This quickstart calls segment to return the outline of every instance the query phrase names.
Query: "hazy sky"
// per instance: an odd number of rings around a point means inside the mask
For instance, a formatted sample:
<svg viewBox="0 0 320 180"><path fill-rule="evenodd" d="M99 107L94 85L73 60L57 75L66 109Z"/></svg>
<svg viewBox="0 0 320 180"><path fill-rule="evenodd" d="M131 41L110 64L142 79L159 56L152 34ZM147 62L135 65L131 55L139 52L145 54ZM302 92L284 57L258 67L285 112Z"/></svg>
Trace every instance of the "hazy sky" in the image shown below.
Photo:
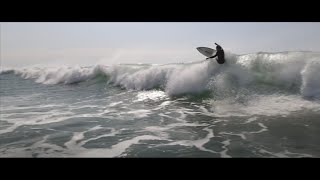
<svg viewBox="0 0 320 180"><path fill-rule="evenodd" d="M293 51L303 50L308 51L320 51L320 23L307 23L303 22L297 23L249 23L239 22L235 23L229 22L222 23L212 22L205 23L195 22L186 23L174 22L161 23L157 22L125 23L126 22L111 23L80 23L76 22L72 23L68 22L62 23L47 23L39 22L37 23L0 23L1 57L1 66L6 66L52 65L60 64L71 65L88 65L103 64L126 63L171 63L203 60L205 57L200 54L195 48L200 46L215 47L214 43L217 42L227 51L237 54L241 54L252 53L261 51L268 52Z"/></svg>

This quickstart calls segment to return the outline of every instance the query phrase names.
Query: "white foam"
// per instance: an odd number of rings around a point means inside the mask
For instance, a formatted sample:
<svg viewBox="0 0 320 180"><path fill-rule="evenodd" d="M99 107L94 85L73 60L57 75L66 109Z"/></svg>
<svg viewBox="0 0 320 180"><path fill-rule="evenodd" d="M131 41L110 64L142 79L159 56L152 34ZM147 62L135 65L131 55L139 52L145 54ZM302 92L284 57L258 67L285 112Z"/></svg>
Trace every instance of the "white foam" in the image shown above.
<svg viewBox="0 0 320 180"><path fill-rule="evenodd" d="M120 102L116 102L109 104L109 107L113 107L122 103L124 102L122 101L118 101Z"/></svg>
<svg viewBox="0 0 320 180"><path fill-rule="evenodd" d="M221 134L232 135L239 136L241 139L246 140L246 137L244 133L237 133L239 134L235 133L222 132L218 133Z"/></svg>
<svg viewBox="0 0 320 180"><path fill-rule="evenodd" d="M11 126L5 129L0 130L0 134L2 134L14 131L19 125L17 124L19 123L14 123L16 124L10 125Z"/></svg>
<svg viewBox="0 0 320 180"><path fill-rule="evenodd" d="M161 138L154 136L147 135L143 135L141 136L135 137L129 140L124 141L117 143L119 144L114 145L110 148L102 149L90 149L82 148L77 150L78 152L74 155L77 157L117 157L119 156L127 150L131 145L136 144L140 144L138 143L142 140L161 140Z"/></svg>
<svg viewBox="0 0 320 180"><path fill-rule="evenodd" d="M172 103L171 102L171 101L166 101L162 103L158 106L163 107L167 106Z"/></svg>
<svg viewBox="0 0 320 180"><path fill-rule="evenodd" d="M226 140L222 142L223 146L221 146L225 149L224 150L220 152L221 157L226 158L230 158L232 157L227 154L228 148L226 147L230 145L230 140L228 140L230 139Z"/></svg>
<svg viewBox="0 0 320 180"><path fill-rule="evenodd" d="M212 101L213 106L211 110L212 110L215 115L227 117L232 116L250 116L255 115L276 116L278 115L283 116L289 116L292 112L301 111L305 109L314 110L312 111L320 112L320 104L316 102L306 100L299 96L295 95L274 95L256 96L251 98L247 103L243 104L234 101L234 99L227 99L219 101Z"/></svg>
<svg viewBox="0 0 320 180"><path fill-rule="evenodd" d="M144 127L144 131L148 131L153 133L157 135L157 136L162 138L165 139L169 139L169 134L164 131L167 131L173 127L167 127L169 126L165 127L154 126L150 126L145 128Z"/></svg>
<svg viewBox="0 0 320 180"><path fill-rule="evenodd" d="M134 116L134 117L138 118L142 118L150 116L148 115L153 113L149 110L146 110L142 109L140 110L135 110L126 112L126 114L133 114Z"/></svg>
<svg viewBox="0 0 320 180"><path fill-rule="evenodd" d="M260 149L259 152L265 154L269 154L276 157L281 158L297 157L313 157L312 155L303 153L294 153L287 151L289 150L283 150L285 151L275 153L273 152L268 151L264 149Z"/></svg>
<svg viewBox="0 0 320 180"><path fill-rule="evenodd" d="M208 132L207 136L205 138L194 141L193 140L193 145L194 145L199 149L203 151L205 151L213 153L218 153L215 151L211 150L204 147L203 146L210 141L211 138L215 136L214 135L213 130L208 128L209 127L204 128L204 130Z"/></svg>
<svg viewBox="0 0 320 180"><path fill-rule="evenodd" d="M207 126L207 127L203 129L209 133L203 138L195 140L180 140L168 143L157 145L155 146L157 147L162 146L166 146L170 145L170 146L174 145L187 146L191 147L193 146L199 149L200 150L213 153L220 153L206 148L205 149L204 145L209 142L212 137L214 137L214 134L212 129L209 129L208 125L206 124L185 123L173 123L175 124L171 124L165 127L149 127L145 128L145 130L150 131L157 134L161 136L161 138L166 140L171 141L167 133L164 133L164 131L170 131L170 129L181 126ZM174 130L172 131L176 132L178 131Z"/></svg>
<svg viewBox="0 0 320 180"><path fill-rule="evenodd" d="M8 112L2 111L1 116L1 120L9 123L13 123L8 128L0 130L0 134L11 132L15 130L17 128L21 126L28 125L41 125L60 122L63 121L67 121L71 119L82 117L107 117L103 115L106 113L104 112L96 112L80 114L72 112L69 110L76 109L78 108L76 107L72 108L54 109L53 109L43 112L32 112L27 111L21 112L15 113L17 112ZM58 105L48 105L45 107L55 107ZM149 114L147 112L143 112L145 114L141 114L141 116ZM139 112L131 112L134 113L138 113L136 114L142 113L138 111ZM82 107L77 107L80 108L84 108Z"/></svg>
<svg viewBox="0 0 320 180"><path fill-rule="evenodd" d="M248 120L243 123L244 124L250 123L257 120L259 118L255 117L250 117Z"/></svg>

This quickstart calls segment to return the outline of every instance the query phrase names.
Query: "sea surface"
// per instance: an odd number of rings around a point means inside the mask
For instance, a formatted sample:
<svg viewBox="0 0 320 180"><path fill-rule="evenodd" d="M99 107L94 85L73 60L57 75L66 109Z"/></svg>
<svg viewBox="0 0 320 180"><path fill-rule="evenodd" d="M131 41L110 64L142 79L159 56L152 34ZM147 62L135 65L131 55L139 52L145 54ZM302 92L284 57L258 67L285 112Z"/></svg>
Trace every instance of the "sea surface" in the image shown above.
<svg viewBox="0 0 320 180"><path fill-rule="evenodd" d="M281 158L292 157L320 157L320 52L289 52L269 53L261 52L243 55L226 54L226 64L220 65L215 60L170 64L127 64L82 66L38 67L12 68L1 66L0 75L0 157L200 157L262 157L266 158L277 157Z"/></svg>

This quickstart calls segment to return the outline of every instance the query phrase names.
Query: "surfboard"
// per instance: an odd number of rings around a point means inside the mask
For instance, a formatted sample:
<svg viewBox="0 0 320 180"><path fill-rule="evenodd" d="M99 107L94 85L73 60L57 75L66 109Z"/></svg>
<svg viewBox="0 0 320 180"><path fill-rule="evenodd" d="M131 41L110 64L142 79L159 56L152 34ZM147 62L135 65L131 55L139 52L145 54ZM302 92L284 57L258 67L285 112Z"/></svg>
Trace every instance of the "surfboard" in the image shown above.
<svg viewBox="0 0 320 180"><path fill-rule="evenodd" d="M216 50L206 47L197 47L196 49L202 54L207 57L209 57L213 56L216 52Z"/></svg>

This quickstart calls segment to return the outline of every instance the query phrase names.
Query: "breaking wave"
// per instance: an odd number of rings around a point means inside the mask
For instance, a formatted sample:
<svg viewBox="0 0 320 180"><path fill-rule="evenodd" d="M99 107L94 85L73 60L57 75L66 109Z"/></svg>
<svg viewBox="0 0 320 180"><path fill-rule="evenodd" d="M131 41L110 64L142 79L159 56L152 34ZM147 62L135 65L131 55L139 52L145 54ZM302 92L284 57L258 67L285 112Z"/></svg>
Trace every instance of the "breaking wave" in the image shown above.
<svg viewBox="0 0 320 180"><path fill-rule="evenodd" d="M320 97L320 53L314 52L295 52L263 53L257 53L242 55L226 53L226 63L222 65L215 62L215 60L190 63L168 64L161 65L141 64L123 64L106 66L104 65L98 65L91 67L59 67L43 68L35 67L31 68L9 69L1 69L0 74L15 74L27 79L34 79L36 83L49 84L71 84L83 82L102 77L106 77L104 82L129 89L142 90L161 89L171 96L185 94L197 94L205 92L212 92L220 95L236 93L242 91L248 93L257 93L265 91L266 93L283 92L288 92L300 95L304 97Z"/></svg>

